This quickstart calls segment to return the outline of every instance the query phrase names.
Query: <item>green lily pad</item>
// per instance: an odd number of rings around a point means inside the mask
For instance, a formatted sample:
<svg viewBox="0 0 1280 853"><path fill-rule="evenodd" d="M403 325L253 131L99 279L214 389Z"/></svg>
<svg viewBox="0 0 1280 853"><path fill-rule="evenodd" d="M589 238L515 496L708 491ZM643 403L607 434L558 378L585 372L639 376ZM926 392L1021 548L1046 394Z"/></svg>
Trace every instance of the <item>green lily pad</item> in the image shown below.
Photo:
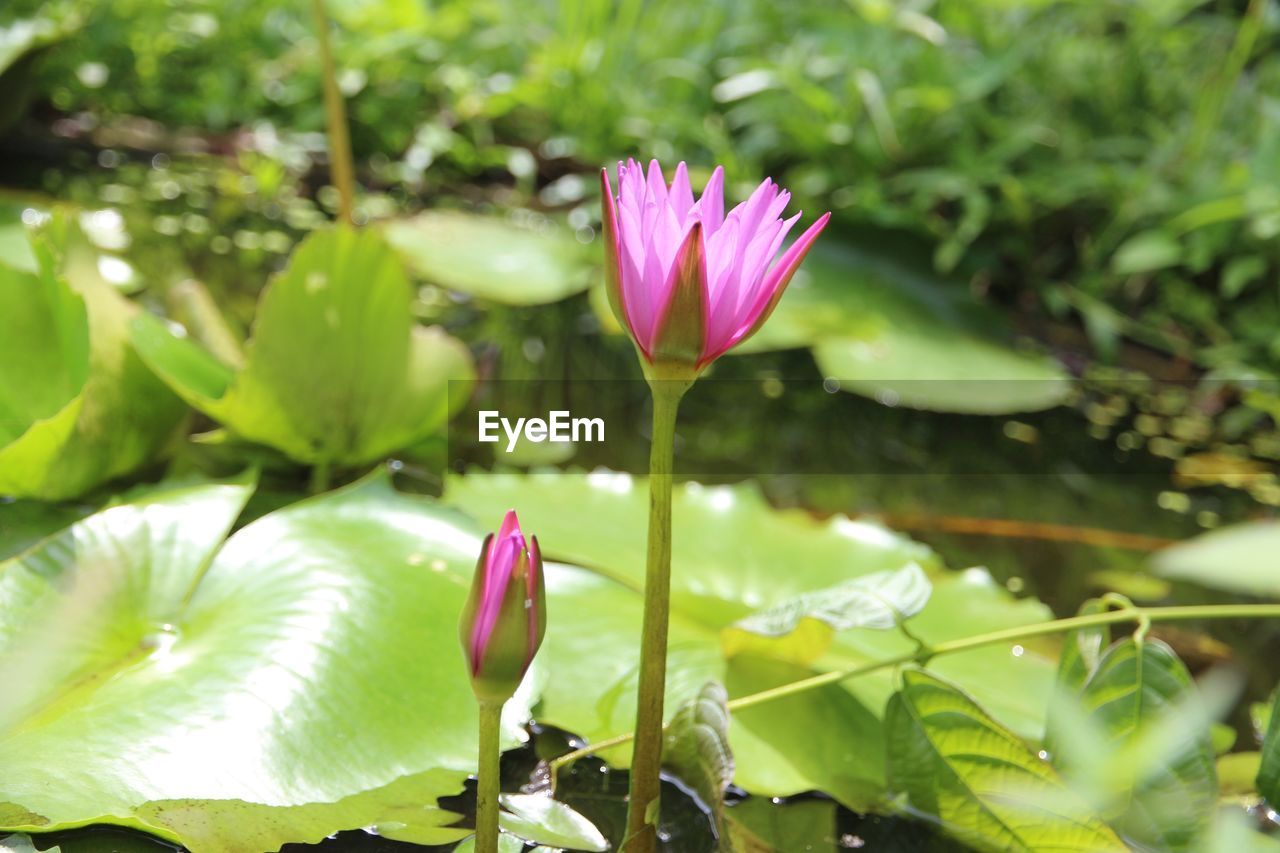
<svg viewBox="0 0 1280 853"><path fill-rule="evenodd" d="M840 389L916 408L940 411L995 414L1044 409L1061 403L1070 389L1069 377L1061 365L1042 354L1021 351L1010 343L1011 334L996 313L975 301L961 285L885 253L824 239L815 244L771 318L742 349L746 352L811 346L822 374L839 382Z"/></svg>
<svg viewBox="0 0 1280 853"><path fill-rule="evenodd" d="M37 239L38 272L31 272L0 265L0 494L54 500L78 496L152 461L172 438L187 410L144 366L128 343L127 326L138 309L102 281L96 270L97 254L72 222L60 217Z"/></svg>
<svg viewBox="0 0 1280 853"><path fill-rule="evenodd" d="M520 306L536 305L559 301L589 288L597 250L582 244L563 226L548 223L538 227L518 225L511 220L449 211L431 211L409 219L389 222L381 227L387 239L417 276L449 289L499 303Z"/></svg>
<svg viewBox="0 0 1280 853"><path fill-rule="evenodd" d="M317 841L336 831L386 823L431 844L458 840L470 830L444 826L457 818L434 804L439 796L456 794L475 767L476 710L455 628L481 538L472 521L423 499L397 495L382 475L264 516L222 541L251 493L247 482L166 486L103 510L0 566L0 671L7 689L0 697L0 778L4 779L0 829L39 832L96 823L125 825L182 843L197 853L276 849L288 841ZM503 739L515 744L527 715L536 675L507 706Z"/></svg>
<svg viewBox="0 0 1280 853"><path fill-rule="evenodd" d="M500 814L500 824L504 830L526 840L545 845L573 850L604 851L609 849L608 842L588 820L565 804L546 795L534 794L503 794L500 799L503 810Z"/></svg>
<svg viewBox="0 0 1280 853"><path fill-rule="evenodd" d="M1280 521L1257 521L1223 527L1162 550L1152 556L1151 563L1154 572L1164 578L1188 581L1212 588L1270 598L1280 598Z"/></svg>
<svg viewBox="0 0 1280 853"><path fill-rule="evenodd" d="M243 369L236 371L187 338L173 333L154 317L142 317L132 327L133 343L150 366L182 397L244 439L274 447L302 464L364 465L425 438L442 427L451 409L449 380L471 380L471 357L463 345L440 329L416 326L410 311L411 288L397 257L375 231L336 230L315 233L297 250L288 267L263 293Z"/></svg>
<svg viewBox="0 0 1280 853"><path fill-rule="evenodd" d="M799 511L775 512L752 486L713 487L686 484L675 489L671 628L667 705L671 714L710 681L721 681L734 698L826 671L849 668L913 652L915 643L897 631L855 629L837 634L827 654L803 667L764 647L725 660L720 631L756 610L860 576L917 563L932 570L933 596L911 623L913 633L930 643L1041 621L1051 616L1040 602L1016 600L982 571L945 572L927 547L873 524L841 518L820 522ZM586 473L547 472L526 475L477 473L447 480L445 500L478 517L495 517L508 507L518 507L524 527L538 536L545 555L588 567L592 572L549 571L549 629L541 656L549 673L538 718L597 740L632 730L634 711L648 496L645 481L605 471ZM879 716L894 687L891 673L885 671L734 713L729 741L737 762L737 784L754 793L783 796L822 789L854 808L880 807L885 790ZM1039 737L1053 679L1053 664L1033 648L1008 644L938 658L937 670L966 685L1022 735ZM608 760L626 763L626 749L609 751Z"/></svg>

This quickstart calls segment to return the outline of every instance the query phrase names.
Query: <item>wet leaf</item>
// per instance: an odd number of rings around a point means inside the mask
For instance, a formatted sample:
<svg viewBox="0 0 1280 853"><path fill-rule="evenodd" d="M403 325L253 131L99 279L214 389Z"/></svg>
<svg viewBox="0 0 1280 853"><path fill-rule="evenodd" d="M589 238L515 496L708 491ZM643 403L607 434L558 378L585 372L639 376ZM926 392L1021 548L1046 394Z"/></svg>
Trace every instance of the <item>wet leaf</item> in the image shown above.
<svg viewBox="0 0 1280 853"><path fill-rule="evenodd" d="M599 246L581 245L567 229L557 224L545 224L540 227L523 227L509 220L450 211L432 211L408 219L386 223L382 228L389 243L399 252L413 273L435 284L480 298L510 305L538 305L557 301L588 289Z"/></svg>
<svg viewBox="0 0 1280 853"><path fill-rule="evenodd" d="M890 701L884 717L890 787L905 794L911 807L939 821L945 831L981 851L1122 851L1127 849L1109 828L1058 778L1053 769L960 690L935 676L915 669L904 672L902 689Z"/></svg>
<svg viewBox="0 0 1280 853"><path fill-rule="evenodd" d="M315 233L296 251L286 271L271 282L260 301L252 338L246 346L244 370L230 369L192 341L172 334L154 317L143 318L133 326L133 342L149 365L184 399L243 438L277 448L300 463L366 464L429 436L443 425L450 411L450 380L470 380L473 371L467 348L440 329L416 326L410 311L410 286L397 257L375 232L337 229Z"/></svg>

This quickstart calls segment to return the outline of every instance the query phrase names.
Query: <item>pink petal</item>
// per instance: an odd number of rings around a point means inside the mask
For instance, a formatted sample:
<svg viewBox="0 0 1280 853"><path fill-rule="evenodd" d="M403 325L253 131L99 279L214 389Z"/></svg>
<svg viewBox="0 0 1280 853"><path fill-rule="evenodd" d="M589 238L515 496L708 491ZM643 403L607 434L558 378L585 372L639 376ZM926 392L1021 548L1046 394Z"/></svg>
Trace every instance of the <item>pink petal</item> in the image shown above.
<svg viewBox="0 0 1280 853"><path fill-rule="evenodd" d="M678 164L669 193L670 206L679 222L683 225L694 203L686 165L683 161Z"/></svg>

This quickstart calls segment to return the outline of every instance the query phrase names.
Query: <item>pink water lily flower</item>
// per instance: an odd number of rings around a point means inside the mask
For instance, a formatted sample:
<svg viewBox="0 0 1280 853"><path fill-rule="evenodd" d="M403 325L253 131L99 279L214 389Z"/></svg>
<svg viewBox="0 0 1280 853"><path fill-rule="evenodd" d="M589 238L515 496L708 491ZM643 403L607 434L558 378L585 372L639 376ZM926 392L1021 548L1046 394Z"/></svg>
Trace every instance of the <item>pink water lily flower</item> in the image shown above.
<svg viewBox="0 0 1280 853"><path fill-rule="evenodd" d="M460 637L475 692L482 699L501 702L509 698L520 684L540 645L545 631L546 611L542 562L536 537L524 538L514 509L507 513L497 534L487 536L482 546L469 597L460 619Z"/></svg>
<svg viewBox="0 0 1280 853"><path fill-rule="evenodd" d="M696 373L756 332L772 313L797 268L828 221L830 213L819 218L778 258L779 250L801 214L781 219L791 195L766 178L746 200L725 214L723 196L724 169L716 167L700 198L695 202L685 163L681 162L669 187L657 161L651 161L647 172L631 159L617 167L618 193L615 198L607 170L601 172L608 294L613 311L648 363L682 365Z"/></svg>

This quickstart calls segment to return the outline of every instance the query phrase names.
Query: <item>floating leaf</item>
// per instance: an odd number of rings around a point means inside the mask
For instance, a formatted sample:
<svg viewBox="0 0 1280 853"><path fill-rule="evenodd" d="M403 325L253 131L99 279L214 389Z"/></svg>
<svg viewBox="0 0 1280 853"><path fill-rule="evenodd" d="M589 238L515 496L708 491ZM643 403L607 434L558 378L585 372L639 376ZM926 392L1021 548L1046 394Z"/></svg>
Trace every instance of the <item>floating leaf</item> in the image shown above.
<svg viewBox="0 0 1280 853"><path fill-rule="evenodd" d="M752 651L802 663L812 662L828 650L835 632L857 628L892 629L918 613L927 603L932 587L922 568L913 562L895 571L876 572L824 589L798 595L738 621L723 631L723 643L726 656Z"/></svg>
<svg viewBox="0 0 1280 853"><path fill-rule="evenodd" d="M890 786L906 795L910 807L939 821L943 829L963 842L983 851L1123 851L1127 849L1103 822L1095 816L1036 754L957 688L926 672L910 670L903 673L903 687L890 701L884 717Z"/></svg>
<svg viewBox="0 0 1280 853"><path fill-rule="evenodd" d="M504 830L528 841L549 846L574 850L604 851L609 849L609 844L592 823L567 805L543 794L502 794L499 800L503 810L500 814L500 824Z"/></svg>
<svg viewBox="0 0 1280 853"><path fill-rule="evenodd" d="M933 597L912 622L912 632L931 643L1045 620L1050 612L1037 601L1017 601L984 571L943 572L928 548L875 524L840 517L822 522L801 511L774 511L753 486L706 487L691 483L674 489L673 565L667 703L671 711L695 696L708 680L721 681L733 698L835 669L844 669L913 652L917 645L897 631L849 631L836 636L827 655L807 666L743 653L725 660L720 631L749 614L805 592L823 589L853 578L915 563L935 569ZM587 566L590 572L548 567L549 629L540 657L548 671L539 718L595 741L633 729L648 503L646 482L624 474L541 471L529 475L476 473L446 480L445 500L481 518L498 517L510 506L520 507L522 522L537 532L547 557ZM883 808L885 789L879 713L894 687L891 672L886 671L735 712L729 740L737 765L737 784L754 793L778 797L822 789L854 809ZM937 668L979 694L1026 736L1040 737L1054 669L1033 647L1009 644L938 658ZM604 755L611 763L626 764L630 753L624 748Z"/></svg>
<svg viewBox="0 0 1280 853"><path fill-rule="evenodd" d="M1280 805L1280 693L1274 700L1267 729L1261 747L1261 758L1255 785L1259 793L1273 808Z"/></svg>
<svg viewBox="0 0 1280 853"><path fill-rule="evenodd" d="M678 709L666 727L662 752L663 765L692 788L704 806L710 809L717 832L718 850L728 853L735 851L732 835L726 821L724 794L734 778L734 759L728 742L730 715L726 706L727 694L723 686L716 682L708 682L696 696Z"/></svg>
<svg viewBox="0 0 1280 853"><path fill-rule="evenodd" d="M1163 577L1194 582L1207 587L1270 598L1280 598L1280 521L1255 521L1216 529L1158 552L1152 558L1152 570Z"/></svg>
<svg viewBox="0 0 1280 853"><path fill-rule="evenodd" d="M92 823L121 824L183 843L197 853L273 850L290 841L317 841L336 831L386 823L424 843L454 842L468 831L444 826L457 818L434 804L439 796L458 794L475 766L476 710L455 630L481 537L472 521L425 500L398 495L379 476L262 517L222 541L250 494L245 482L167 486L94 514L0 567L0 780L4 779L0 830L46 831ZM533 677L507 706L503 740L514 744L528 715Z"/></svg>
<svg viewBox="0 0 1280 853"><path fill-rule="evenodd" d="M172 438L187 409L145 367L128 344L127 327L137 309L98 277L95 252L71 221L59 217L38 239L39 272L24 272L0 264L0 493L51 500L75 497L153 460Z"/></svg>
<svg viewBox="0 0 1280 853"><path fill-rule="evenodd" d="M406 220L393 221L382 226L388 242L400 253L411 270L426 280L479 298L510 305L525 306L555 302L588 289L597 249L579 243L569 231L556 224L545 224L538 228L521 226L507 219L434 210Z"/></svg>
<svg viewBox="0 0 1280 853"><path fill-rule="evenodd" d="M133 327L133 342L149 365L185 400L245 439L273 446L300 463L366 464L428 436L443 425L450 411L449 379L470 379L473 370L467 348L440 329L416 326L410 312L410 286L398 259L376 232L338 229L313 234L295 253L287 270L270 284L261 299L243 370L235 371L186 338L173 335L154 317L141 318Z"/></svg>
<svg viewBox="0 0 1280 853"><path fill-rule="evenodd" d="M746 346L751 351L811 345L822 374L839 382L840 389L917 408L941 411L1001 413L1044 409L1059 404L1070 390L1068 375L1056 361L1043 355L1019 351L1009 345L1010 332L997 313L975 301L961 283L940 278L937 274L889 251L824 240L813 248L769 322Z"/></svg>

